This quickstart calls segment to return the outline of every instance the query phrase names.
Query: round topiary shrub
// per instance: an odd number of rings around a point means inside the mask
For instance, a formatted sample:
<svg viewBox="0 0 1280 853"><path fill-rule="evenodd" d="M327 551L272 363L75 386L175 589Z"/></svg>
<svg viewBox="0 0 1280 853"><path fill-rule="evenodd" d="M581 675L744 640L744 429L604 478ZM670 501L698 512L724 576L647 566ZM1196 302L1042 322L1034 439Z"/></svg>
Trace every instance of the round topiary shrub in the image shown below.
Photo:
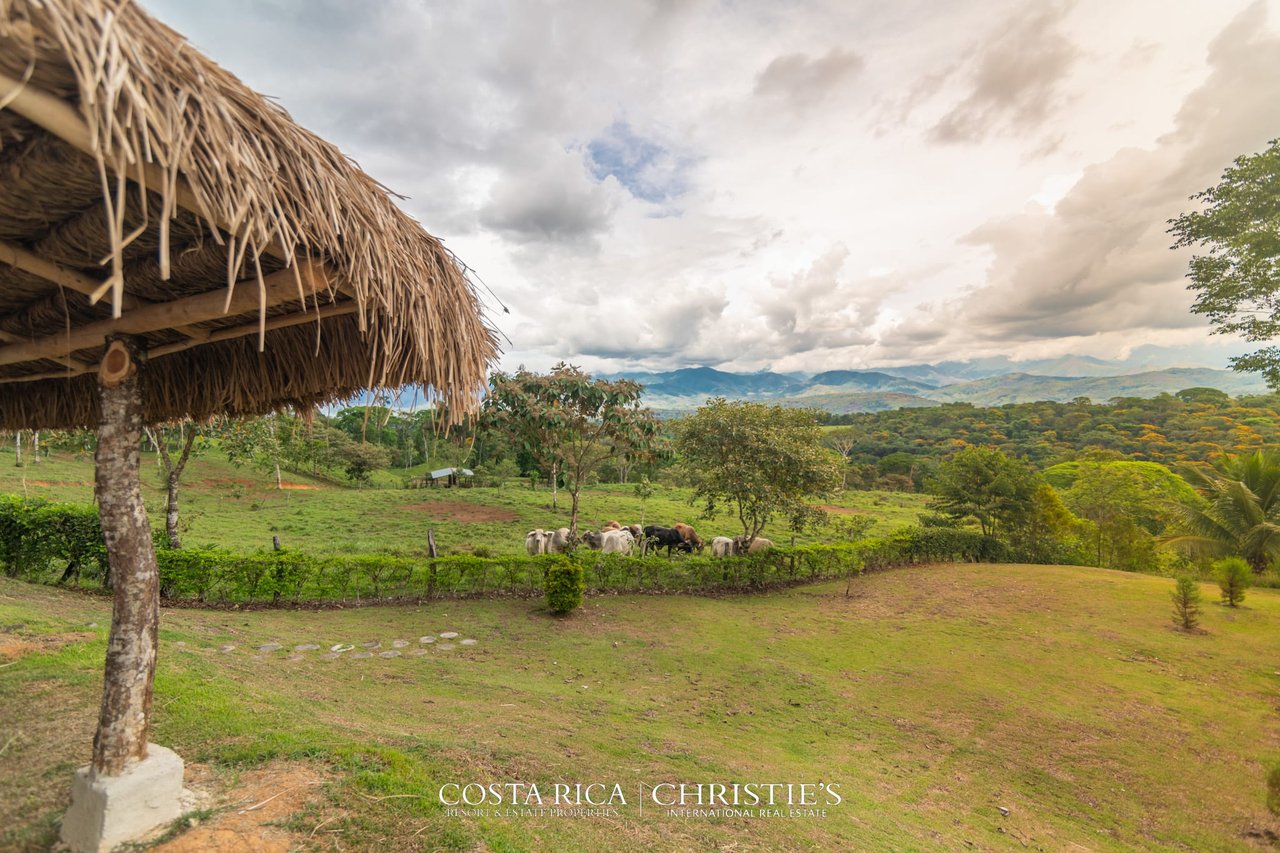
<svg viewBox="0 0 1280 853"><path fill-rule="evenodd" d="M560 555L552 558L547 566L545 586L547 603L552 613L559 616L567 615L581 605L584 586L582 566L570 557Z"/></svg>

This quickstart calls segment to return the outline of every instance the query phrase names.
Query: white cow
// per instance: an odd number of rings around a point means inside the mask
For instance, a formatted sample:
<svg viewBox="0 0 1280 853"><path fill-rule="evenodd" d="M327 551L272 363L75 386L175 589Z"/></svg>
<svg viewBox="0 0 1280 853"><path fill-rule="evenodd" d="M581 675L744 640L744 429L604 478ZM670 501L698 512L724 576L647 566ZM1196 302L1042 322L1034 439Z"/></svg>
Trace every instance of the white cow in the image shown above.
<svg viewBox="0 0 1280 853"><path fill-rule="evenodd" d="M569 547L569 543L570 531L568 527L563 527L552 532L548 530L547 534L549 541L546 548L546 553L560 554L565 553Z"/></svg>
<svg viewBox="0 0 1280 853"><path fill-rule="evenodd" d="M603 531L601 535L601 549L603 553L609 553L630 554L634 545L635 540L630 531L624 529Z"/></svg>
<svg viewBox="0 0 1280 853"><path fill-rule="evenodd" d="M528 532L525 539L527 553L531 556L545 554L547 550L547 545L549 536L547 532L541 529L536 529Z"/></svg>
<svg viewBox="0 0 1280 853"><path fill-rule="evenodd" d="M735 542L731 537L719 536L712 539L712 555L715 557L725 557L732 556L736 553Z"/></svg>

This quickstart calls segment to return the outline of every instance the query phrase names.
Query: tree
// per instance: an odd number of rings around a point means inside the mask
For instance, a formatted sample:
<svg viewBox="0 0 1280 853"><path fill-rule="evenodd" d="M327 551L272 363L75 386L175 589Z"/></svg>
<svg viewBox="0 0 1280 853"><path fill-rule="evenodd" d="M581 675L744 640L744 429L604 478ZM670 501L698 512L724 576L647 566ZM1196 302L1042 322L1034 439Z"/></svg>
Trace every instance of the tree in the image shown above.
<svg viewBox="0 0 1280 853"><path fill-rule="evenodd" d="M1198 504L1178 504L1175 508L1176 532L1164 541L1193 555L1214 557L1239 556L1246 560L1255 573L1262 573L1280 554L1280 452L1259 450L1249 455L1220 459L1216 465L1191 468L1187 477L1205 500Z"/></svg>
<svg viewBox="0 0 1280 853"><path fill-rule="evenodd" d="M352 442L341 451L344 458L343 469L348 479L360 486L370 483L372 472L378 468L387 467L390 463L390 454L385 448L369 443Z"/></svg>
<svg viewBox="0 0 1280 853"><path fill-rule="evenodd" d="M166 506L166 533L171 549L181 549L179 531L179 489L181 479L198 440L205 439L205 428L191 421L184 421L177 424L144 429L144 433L156 448L159 454L165 476L167 501Z"/></svg>
<svg viewBox="0 0 1280 853"><path fill-rule="evenodd" d="M264 417L251 417L227 420L220 433L220 445L231 463L237 467L247 464L260 469L274 472L277 489L282 488L281 466L282 448L274 414Z"/></svg>
<svg viewBox="0 0 1280 853"><path fill-rule="evenodd" d="M809 501L829 495L841 483L841 459L821 443L821 430L812 411L715 398L678 425L676 446L693 489L692 502L702 501L705 517L714 517L723 505L731 506L741 523L745 540L750 544L776 514L786 516L794 530L817 520Z"/></svg>
<svg viewBox="0 0 1280 853"><path fill-rule="evenodd" d="M579 368L562 362L545 375L522 370L513 375L494 373L484 407L485 424L507 435L517 448L529 453L549 467L554 490L563 466L571 496L570 536L576 538L580 491L590 473L611 454L644 453L658 440L659 424L652 411L640 405L642 386L630 380L607 381L594 379Z"/></svg>
<svg viewBox="0 0 1280 853"><path fill-rule="evenodd" d="M1036 563L1062 562L1075 558L1074 535L1081 522L1065 505L1055 489L1047 483L1040 482L1033 493L1027 514L1015 518L1009 533L1011 544L1018 559Z"/></svg>
<svg viewBox="0 0 1280 853"><path fill-rule="evenodd" d="M1072 464L1073 481L1063 494L1064 503L1077 515L1091 523L1090 532L1093 540L1095 565L1132 570L1147 569L1156 558L1156 535L1163 532L1171 500L1176 496L1194 498L1194 493L1179 479L1180 491L1139 466L1157 468L1169 478L1178 479L1172 473L1153 463L1137 463L1122 461L1083 460Z"/></svg>
<svg viewBox="0 0 1280 853"><path fill-rule="evenodd" d="M1195 578L1189 575L1183 575L1177 578L1176 584L1171 596L1174 607L1174 622L1186 631L1192 631L1198 623L1201 610L1201 595L1198 584Z"/></svg>
<svg viewBox="0 0 1280 853"><path fill-rule="evenodd" d="M1244 600L1246 591L1250 580L1250 567L1246 561L1238 557L1229 557L1215 562L1215 569L1221 593L1222 602L1231 607L1235 607Z"/></svg>
<svg viewBox="0 0 1280 853"><path fill-rule="evenodd" d="M1280 335L1280 139L1276 139L1262 152L1237 158L1218 184L1191 197L1205 206L1200 210L1189 212L1171 221L1170 233L1176 238L1173 248L1193 247L1206 248L1208 253L1191 257L1188 288L1198 293L1191 312L1209 317L1214 333L1240 334L1250 342L1270 341ZM1261 372L1272 387L1280 387L1280 348L1270 346L1231 360L1235 370Z"/></svg>
<svg viewBox="0 0 1280 853"><path fill-rule="evenodd" d="M1039 482L1034 472L1025 464L994 449L968 446L941 464L928 486L934 497L929 507L959 522L971 518L977 521L985 538L994 538L1005 529L1015 527L1023 521L1031 506Z"/></svg>
<svg viewBox="0 0 1280 853"><path fill-rule="evenodd" d="M653 496L655 488L646 474L635 486L633 491L640 502L641 511L640 514L640 524L643 528L645 521L645 509L647 500Z"/></svg>

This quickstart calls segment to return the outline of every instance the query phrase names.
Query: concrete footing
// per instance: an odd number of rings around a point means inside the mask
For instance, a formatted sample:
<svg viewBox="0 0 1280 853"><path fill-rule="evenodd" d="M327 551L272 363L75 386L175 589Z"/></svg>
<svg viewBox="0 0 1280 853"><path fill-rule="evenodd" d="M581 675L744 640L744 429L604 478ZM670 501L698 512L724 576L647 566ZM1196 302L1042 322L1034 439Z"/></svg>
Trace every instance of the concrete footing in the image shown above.
<svg viewBox="0 0 1280 853"><path fill-rule="evenodd" d="M75 853L106 853L118 845L139 838L157 827L177 819L183 812L183 761L176 753L164 747L148 744L148 758L130 765L120 776L96 775L89 765L75 771L71 804L62 821L61 840Z"/></svg>

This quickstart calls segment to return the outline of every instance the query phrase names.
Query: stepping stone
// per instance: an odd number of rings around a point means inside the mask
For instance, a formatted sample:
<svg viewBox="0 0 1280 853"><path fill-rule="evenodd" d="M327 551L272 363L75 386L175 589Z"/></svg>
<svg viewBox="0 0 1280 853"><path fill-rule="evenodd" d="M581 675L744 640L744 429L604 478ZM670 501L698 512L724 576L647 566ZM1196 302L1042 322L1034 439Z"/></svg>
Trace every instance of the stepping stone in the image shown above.
<svg viewBox="0 0 1280 853"><path fill-rule="evenodd" d="M465 646L469 646L477 644L477 640L470 638L466 639L461 639L460 644Z"/></svg>
<svg viewBox="0 0 1280 853"><path fill-rule="evenodd" d="M419 642L425 644L430 644L436 642L436 637L428 635L420 637Z"/></svg>
<svg viewBox="0 0 1280 853"><path fill-rule="evenodd" d="M188 644L184 641L175 641L174 644L175 647L184 647Z"/></svg>
<svg viewBox="0 0 1280 853"><path fill-rule="evenodd" d="M421 656L429 654L429 650L424 648L417 648L408 653L409 655L414 656Z"/></svg>
<svg viewBox="0 0 1280 853"><path fill-rule="evenodd" d="M352 659L367 659L373 657L372 653L368 652L358 652L352 655Z"/></svg>
<svg viewBox="0 0 1280 853"><path fill-rule="evenodd" d="M282 645L278 643L268 643L257 646L256 649L261 652L273 652L282 648Z"/></svg>
<svg viewBox="0 0 1280 853"><path fill-rule="evenodd" d="M319 657L323 660L337 660L342 656L338 653L327 653Z"/></svg>
<svg viewBox="0 0 1280 853"><path fill-rule="evenodd" d="M330 651L334 653L341 653L355 649L353 644L336 644L330 647Z"/></svg>
<svg viewBox="0 0 1280 853"><path fill-rule="evenodd" d="M443 632L438 635L443 639L450 640L460 637L457 632Z"/></svg>
<svg viewBox="0 0 1280 853"><path fill-rule="evenodd" d="M400 651L392 649L379 653L379 657L384 658L393 658L401 656L402 653Z"/></svg>
<svg viewBox="0 0 1280 853"><path fill-rule="evenodd" d="M408 641L400 639L395 639L392 643L393 648L401 649L406 647L409 645Z"/></svg>
<svg viewBox="0 0 1280 853"><path fill-rule="evenodd" d="M436 648L443 650L451 650L455 648L455 645L451 643L441 643L436 645Z"/></svg>
<svg viewBox="0 0 1280 853"><path fill-rule="evenodd" d="M381 641L371 641L361 644L362 648L367 649L378 649L381 645Z"/></svg>
<svg viewBox="0 0 1280 853"><path fill-rule="evenodd" d="M227 653L235 650L236 646L233 644L226 644L219 647L218 651L222 653Z"/></svg>
<svg viewBox="0 0 1280 853"><path fill-rule="evenodd" d="M297 654L293 654L285 658L286 662L296 662L301 661L305 658L301 655Z"/></svg>
<svg viewBox="0 0 1280 853"><path fill-rule="evenodd" d="M302 644L294 646L294 651L312 651L317 650L321 647L317 644L307 643L309 644Z"/></svg>

